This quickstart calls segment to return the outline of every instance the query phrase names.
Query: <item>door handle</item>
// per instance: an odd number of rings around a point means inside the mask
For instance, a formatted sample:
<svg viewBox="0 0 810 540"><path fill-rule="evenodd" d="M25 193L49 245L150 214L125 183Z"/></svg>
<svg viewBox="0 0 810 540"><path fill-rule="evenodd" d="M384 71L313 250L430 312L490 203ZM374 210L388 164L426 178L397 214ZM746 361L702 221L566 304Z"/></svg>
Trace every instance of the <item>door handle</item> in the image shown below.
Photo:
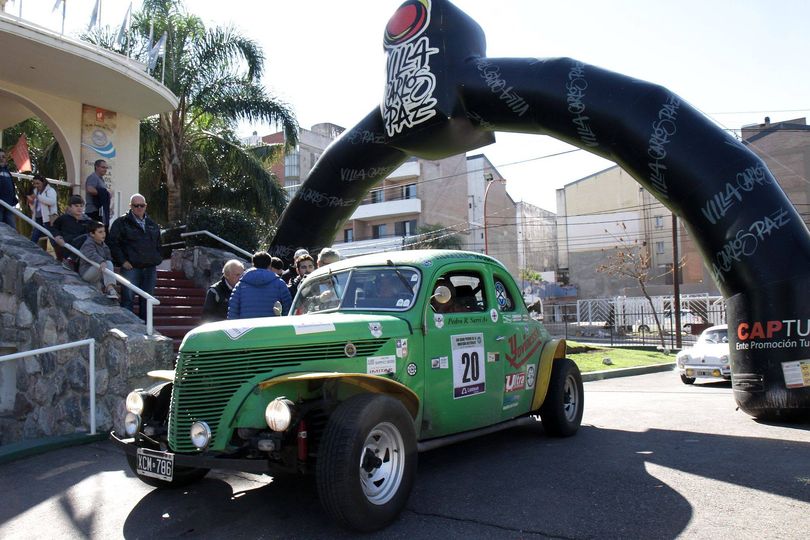
<svg viewBox="0 0 810 540"><path fill-rule="evenodd" d="M505 338L505 336L496 336L495 341L503 341Z"/></svg>

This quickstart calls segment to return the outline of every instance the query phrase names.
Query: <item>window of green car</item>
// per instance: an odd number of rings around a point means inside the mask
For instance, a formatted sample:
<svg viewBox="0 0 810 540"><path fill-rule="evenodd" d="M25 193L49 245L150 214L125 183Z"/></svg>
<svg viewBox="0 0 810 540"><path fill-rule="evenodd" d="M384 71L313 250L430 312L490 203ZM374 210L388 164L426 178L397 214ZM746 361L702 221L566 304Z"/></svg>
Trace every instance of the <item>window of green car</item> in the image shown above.
<svg viewBox="0 0 810 540"><path fill-rule="evenodd" d="M309 278L302 285L290 313L296 315L317 312L339 310L363 310L406 311L412 306L420 285L420 272L414 268L385 266L386 267L365 267Z"/></svg>

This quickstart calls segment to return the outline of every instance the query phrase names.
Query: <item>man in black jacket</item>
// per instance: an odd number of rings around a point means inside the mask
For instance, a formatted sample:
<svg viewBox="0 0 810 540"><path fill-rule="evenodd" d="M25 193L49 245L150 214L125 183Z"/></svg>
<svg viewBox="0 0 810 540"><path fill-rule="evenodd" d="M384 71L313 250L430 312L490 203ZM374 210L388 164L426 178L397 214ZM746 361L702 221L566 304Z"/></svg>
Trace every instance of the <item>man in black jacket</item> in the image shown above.
<svg viewBox="0 0 810 540"><path fill-rule="evenodd" d="M231 259L224 264L222 272L224 276L218 282L210 286L207 292L203 309L203 314L202 318L203 322L209 322L221 320L225 320L227 316L229 301L233 288L238 282L244 272L244 264L240 261L236 259Z"/></svg>
<svg viewBox="0 0 810 540"><path fill-rule="evenodd" d="M57 251L57 258L61 260L65 257L65 251L68 259L71 255L69 251L60 249L65 244L70 244L77 249L80 249L87 235L87 227L91 222L90 218L84 213L85 205L83 198L79 195L72 195L68 201L68 207L65 213L58 217L53 223L52 227L55 243L61 247ZM71 263L67 263L66 267L75 270Z"/></svg>
<svg viewBox="0 0 810 540"><path fill-rule="evenodd" d="M159 226L146 215L146 200L141 194L135 194L130 199L130 211L113 222L107 242L111 250L114 264L121 267L121 275L145 292L151 294L155 291L157 275L157 265L162 262ZM133 292L125 286L122 290L121 306L131 310L133 306ZM140 297L139 316L142 320L146 320L146 300Z"/></svg>

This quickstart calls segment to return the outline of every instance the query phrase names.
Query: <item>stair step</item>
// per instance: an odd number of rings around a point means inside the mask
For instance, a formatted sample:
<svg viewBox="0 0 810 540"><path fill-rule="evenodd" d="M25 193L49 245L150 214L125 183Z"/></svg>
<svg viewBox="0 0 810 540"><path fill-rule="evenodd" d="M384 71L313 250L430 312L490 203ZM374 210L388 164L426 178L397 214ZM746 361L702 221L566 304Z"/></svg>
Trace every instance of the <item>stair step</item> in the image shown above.
<svg viewBox="0 0 810 540"><path fill-rule="evenodd" d="M200 311L204 303L204 297L158 297L162 305L167 306L196 306Z"/></svg>
<svg viewBox="0 0 810 540"><path fill-rule="evenodd" d="M153 311L153 315L174 316L179 315L184 316L197 317L201 316L202 310L200 306L176 305L168 305L163 303L160 305L154 306Z"/></svg>
<svg viewBox="0 0 810 540"><path fill-rule="evenodd" d="M184 272L180 270L158 270L157 273L158 278L187 279L187 278Z"/></svg>
<svg viewBox="0 0 810 540"><path fill-rule="evenodd" d="M154 296L159 297L167 296L182 297L205 297L206 292L198 288L192 288L172 286L157 286L154 292Z"/></svg>
<svg viewBox="0 0 810 540"><path fill-rule="evenodd" d="M172 279L158 278L156 282L156 286L161 287L190 288L195 289L199 289L196 284L192 281L187 279Z"/></svg>
<svg viewBox="0 0 810 540"><path fill-rule="evenodd" d="M201 317L197 315L192 316L180 315L154 315L153 318L154 325L157 327L166 326L172 326L183 325L198 326L201 322Z"/></svg>
<svg viewBox="0 0 810 540"><path fill-rule="evenodd" d="M182 325L180 326L164 326L159 328L158 331L165 336L173 338L180 338L184 337L187 333L195 327L190 325Z"/></svg>

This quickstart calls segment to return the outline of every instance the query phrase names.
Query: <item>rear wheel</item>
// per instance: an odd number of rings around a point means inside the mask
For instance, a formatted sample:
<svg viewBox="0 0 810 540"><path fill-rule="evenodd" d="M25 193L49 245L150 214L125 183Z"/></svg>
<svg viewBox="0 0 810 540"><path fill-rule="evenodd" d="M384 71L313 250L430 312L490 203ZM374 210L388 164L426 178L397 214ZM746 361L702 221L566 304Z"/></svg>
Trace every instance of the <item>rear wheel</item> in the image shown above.
<svg viewBox="0 0 810 540"><path fill-rule="evenodd" d="M650 332L650 327L644 324L643 324L638 327L639 332Z"/></svg>
<svg viewBox="0 0 810 540"><path fill-rule="evenodd" d="M412 417L399 401L385 395L363 394L354 397L340 405L330 418L320 444L316 472L318 494L324 508L334 519L347 528L364 532L374 531L387 525L397 517L407 502L415 477L417 460L415 431Z"/></svg>
<svg viewBox="0 0 810 540"><path fill-rule="evenodd" d="M158 488L175 488L185 486L202 479L208 473L210 469L205 468L175 467L173 473L171 481L140 475L137 471L137 456L127 454L127 460L128 464L133 473L143 482L148 485Z"/></svg>
<svg viewBox="0 0 810 540"><path fill-rule="evenodd" d="M683 383L687 385L691 385L695 382L695 378L688 377L684 374L680 374L680 378Z"/></svg>
<svg viewBox="0 0 810 540"><path fill-rule="evenodd" d="M566 437L575 434L580 425L584 409L584 391L581 375L576 363L566 358L554 360L548 391L545 399L539 411L543 426L548 434L553 436Z"/></svg>

